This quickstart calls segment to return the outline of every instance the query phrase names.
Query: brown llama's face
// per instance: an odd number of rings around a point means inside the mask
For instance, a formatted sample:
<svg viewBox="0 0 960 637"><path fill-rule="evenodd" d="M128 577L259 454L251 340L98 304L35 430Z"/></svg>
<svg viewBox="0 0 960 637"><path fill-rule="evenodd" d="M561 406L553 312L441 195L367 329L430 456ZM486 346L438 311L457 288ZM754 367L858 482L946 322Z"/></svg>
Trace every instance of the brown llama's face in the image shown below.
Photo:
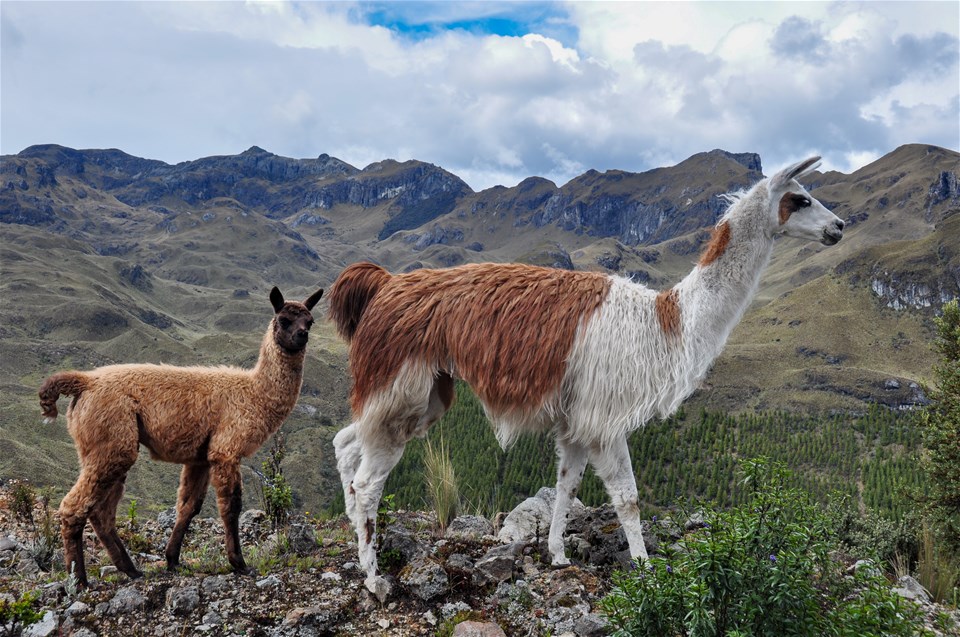
<svg viewBox="0 0 960 637"><path fill-rule="evenodd" d="M308 341L309 331L314 322L311 312L302 304L295 302L286 302L274 320L274 334L275 342L283 349L289 353L296 353L304 350Z"/></svg>
<svg viewBox="0 0 960 637"><path fill-rule="evenodd" d="M314 322L311 312L313 307L321 297L323 290L319 290L302 302L285 301L279 290L275 286L270 293L270 299L276 314L273 322L274 340L280 348L288 353L293 354L303 351L307 345L310 329Z"/></svg>

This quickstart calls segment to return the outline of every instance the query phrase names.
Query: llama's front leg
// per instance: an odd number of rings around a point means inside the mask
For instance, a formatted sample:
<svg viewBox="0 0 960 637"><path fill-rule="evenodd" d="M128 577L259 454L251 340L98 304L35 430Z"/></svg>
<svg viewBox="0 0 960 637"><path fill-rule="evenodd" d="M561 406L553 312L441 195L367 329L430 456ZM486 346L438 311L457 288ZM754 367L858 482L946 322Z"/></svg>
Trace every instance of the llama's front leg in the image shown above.
<svg viewBox="0 0 960 637"><path fill-rule="evenodd" d="M175 570L179 565L182 542L192 520L201 510L210 480L210 466L206 463L194 465L184 465L182 470L178 498L176 522L165 550L165 554L168 570Z"/></svg>
<svg viewBox="0 0 960 637"><path fill-rule="evenodd" d="M556 497L549 534L548 547L554 566L564 566L570 563L565 553L563 535L567 525L569 511L582 479L588 457L587 450L581 445L569 442L565 442L558 438L556 444L558 456L558 478L556 488Z"/></svg>
<svg viewBox="0 0 960 637"><path fill-rule="evenodd" d="M93 508L89 518L90 522L111 559L118 569L132 579L140 578L143 574L134 564L122 542L116 528L116 510L124 491L124 483L122 478L110 488L105 498Z"/></svg>
<svg viewBox="0 0 960 637"><path fill-rule="evenodd" d="M356 517L354 521L357 532L360 567L366 572L365 585L381 602L385 601L390 592L390 585L385 579L377 574L376 544L377 530L377 511L385 482L391 470L401 458L403 451L403 445L363 449L362 459L353 481L356 500Z"/></svg>
<svg viewBox="0 0 960 637"><path fill-rule="evenodd" d="M648 557L644 541L640 519L638 493L627 444L626 436L608 446L590 450L590 459L596 472L603 482L614 506L628 542L631 557L645 562Z"/></svg>
<svg viewBox="0 0 960 637"><path fill-rule="evenodd" d="M361 460L361 446L356 433L357 425L355 421L337 433L333 440L335 454L344 492L345 508L348 517L357 528L361 524L356 518L356 495L353 482Z"/></svg>
<svg viewBox="0 0 960 637"><path fill-rule="evenodd" d="M236 574L246 575L251 573L246 565L241 552L239 533L239 518L242 507L242 485L238 462L232 461L211 463L211 478L217 495L219 512L224 526L227 558Z"/></svg>

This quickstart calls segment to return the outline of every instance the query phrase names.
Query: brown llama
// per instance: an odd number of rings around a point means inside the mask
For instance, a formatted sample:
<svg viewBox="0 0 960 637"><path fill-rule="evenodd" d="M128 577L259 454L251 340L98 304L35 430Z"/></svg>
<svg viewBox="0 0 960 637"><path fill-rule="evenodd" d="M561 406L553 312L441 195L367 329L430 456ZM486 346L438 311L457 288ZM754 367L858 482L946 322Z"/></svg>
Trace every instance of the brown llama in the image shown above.
<svg viewBox="0 0 960 637"><path fill-rule="evenodd" d="M130 558L116 530L116 509L123 492L127 473L136 460L141 443L154 459L183 464L178 495L176 522L165 551L168 570L178 568L182 543L190 522L200 510L209 484L212 480L225 532L227 557L235 573L248 573L241 551L238 528L241 500L240 458L251 456L282 424L299 398L308 333L314 321L310 312L324 291L320 289L302 302L286 301L275 286L269 297L276 313L263 338L256 366L251 370L232 367L179 367L167 365L135 364L105 366L87 372L67 371L54 374L44 381L39 393L43 416L55 419L58 413L56 402L60 394L74 396L67 410L68 431L76 443L80 466L80 477L59 506L65 565L82 587L88 585L81 541L87 519L118 569L133 579L142 575Z"/></svg>

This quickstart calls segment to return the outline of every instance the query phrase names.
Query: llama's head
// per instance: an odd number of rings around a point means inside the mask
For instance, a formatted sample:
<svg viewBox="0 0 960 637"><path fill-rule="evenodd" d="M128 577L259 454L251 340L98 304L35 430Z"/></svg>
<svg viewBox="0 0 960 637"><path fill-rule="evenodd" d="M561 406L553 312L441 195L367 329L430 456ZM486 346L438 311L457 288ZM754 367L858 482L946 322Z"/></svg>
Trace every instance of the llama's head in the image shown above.
<svg viewBox="0 0 960 637"><path fill-rule="evenodd" d="M774 234L782 234L793 237L819 241L825 245L834 245L842 238L844 222L807 192L797 179L815 170L819 166L820 156L814 156L791 166L770 177L767 185L770 196L770 218L769 222Z"/></svg>
<svg viewBox="0 0 960 637"><path fill-rule="evenodd" d="M270 294L270 300L275 311L275 316L272 324L274 339L277 345L287 353L294 354L304 350L308 341L309 331L314 321L312 316L311 311L323 294L323 290L319 289L302 302L286 301L277 287L273 287Z"/></svg>

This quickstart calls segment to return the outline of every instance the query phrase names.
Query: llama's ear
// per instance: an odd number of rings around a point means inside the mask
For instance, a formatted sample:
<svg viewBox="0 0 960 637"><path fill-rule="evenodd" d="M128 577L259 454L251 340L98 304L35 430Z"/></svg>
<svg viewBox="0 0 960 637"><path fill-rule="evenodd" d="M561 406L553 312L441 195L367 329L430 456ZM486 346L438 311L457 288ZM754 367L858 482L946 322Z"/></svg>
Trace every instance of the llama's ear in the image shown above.
<svg viewBox="0 0 960 637"><path fill-rule="evenodd" d="M280 312L284 305L284 298L282 294L279 289L275 285L272 289L270 293L270 300L276 314Z"/></svg>
<svg viewBox="0 0 960 637"><path fill-rule="evenodd" d="M792 180L800 177L816 169L819 165L821 158L820 156L814 156L786 168L773 176L770 181L771 188L776 189L785 187Z"/></svg>
<svg viewBox="0 0 960 637"><path fill-rule="evenodd" d="M324 291L323 289L319 289L308 297L303 303L308 310L312 310L313 308L320 299Z"/></svg>

